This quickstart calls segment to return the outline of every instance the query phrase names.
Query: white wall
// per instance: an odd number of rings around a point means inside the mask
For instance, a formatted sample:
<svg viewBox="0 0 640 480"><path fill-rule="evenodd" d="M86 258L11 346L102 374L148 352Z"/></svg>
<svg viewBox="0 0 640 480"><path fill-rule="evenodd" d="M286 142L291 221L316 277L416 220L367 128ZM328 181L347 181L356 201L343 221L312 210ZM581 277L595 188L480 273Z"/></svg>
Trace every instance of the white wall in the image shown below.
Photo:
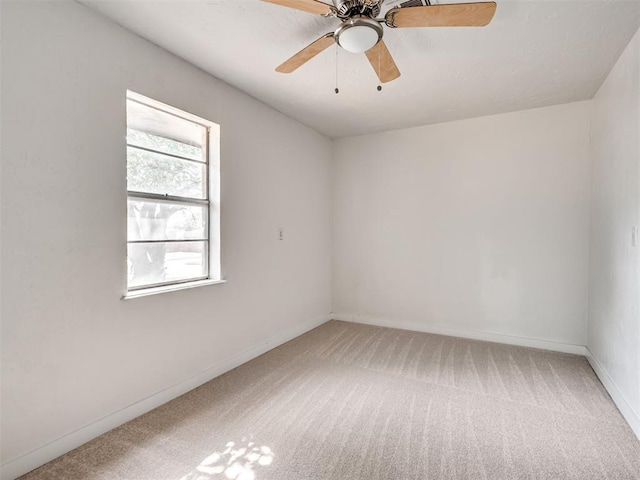
<svg viewBox="0 0 640 480"><path fill-rule="evenodd" d="M490 333L584 346L586 325L588 254L589 177L589 125L590 101L338 140L334 144L333 201L333 310L336 317L405 328L496 339ZM517 339L502 339L517 343Z"/></svg>
<svg viewBox="0 0 640 480"><path fill-rule="evenodd" d="M185 388L261 350L269 339L276 343L326 320L330 309L330 175L331 141L121 28L75 2L2 2L2 355L2 463L6 463L131 404L186 380ZM221 124L223 272L229 281L225 284L123 301L126 279L125 92L127 88ZM10 464L6 471L17 472L39 458L42 463L57 452L55 444ZM75 435L56 444L70 446L83 435ZM284 227L285 241L277 241L278 226ZM104 420L99 428L113 426Z"/></svg>
<svg viewBox="0 0 640 480"><path fill-rule="evenodd" d="M640 246L632 247L632 227L640 224L640 32L636 34L593 99L592 144L592 195L589 314L587 346L594 361L594 367L640 438Z"/></svg>

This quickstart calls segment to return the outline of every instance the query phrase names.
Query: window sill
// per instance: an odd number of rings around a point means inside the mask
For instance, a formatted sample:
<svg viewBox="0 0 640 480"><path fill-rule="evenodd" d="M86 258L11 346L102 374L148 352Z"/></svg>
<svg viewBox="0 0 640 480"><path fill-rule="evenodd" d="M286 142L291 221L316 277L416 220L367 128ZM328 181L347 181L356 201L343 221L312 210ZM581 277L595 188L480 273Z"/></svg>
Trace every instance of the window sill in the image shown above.
<svg viewBox="0 0 640 480"><path fill-rule="evenodd" d="M127 300L147 296L193 288L207 285L222 284L226 283L226 280L222 279L219 280L208 279L178 284L147 288L128 292L122 297L122 300Z"/></svg>

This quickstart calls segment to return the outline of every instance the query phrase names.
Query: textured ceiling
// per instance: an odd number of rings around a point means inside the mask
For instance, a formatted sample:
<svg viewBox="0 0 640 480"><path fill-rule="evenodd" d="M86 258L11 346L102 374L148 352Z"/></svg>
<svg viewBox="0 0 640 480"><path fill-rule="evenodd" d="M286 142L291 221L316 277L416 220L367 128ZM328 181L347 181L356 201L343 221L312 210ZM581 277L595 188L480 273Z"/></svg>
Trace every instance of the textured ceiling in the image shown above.
<svg viewBox="0 0 640 480"><path fill-rule="evenodd" d="M282 112L333 138L395 129L557 104L591 98L640 24L640 2L617 0L538 1L522 0L499 0L496 14L490 26L478 28L437 28L385 29L384 38L402 74L400 78L383 86L382 92L377 91L378 81L364 54L358 55L331 47L292 74L278 74L274 68L313 40L334 29L339 23L336 19L320 17L256 0L79 0L123 26ZM340 93L335 95L336 65ZM436 3L457 3L443 0Z"/></svg>

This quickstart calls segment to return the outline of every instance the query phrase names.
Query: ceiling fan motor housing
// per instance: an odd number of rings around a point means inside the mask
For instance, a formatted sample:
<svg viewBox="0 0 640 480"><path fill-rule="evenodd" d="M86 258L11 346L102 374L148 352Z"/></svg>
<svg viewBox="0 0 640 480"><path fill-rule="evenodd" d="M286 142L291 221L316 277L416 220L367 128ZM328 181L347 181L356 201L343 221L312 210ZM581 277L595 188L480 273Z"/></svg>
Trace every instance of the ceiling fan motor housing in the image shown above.
<svg viewBox="0 0 640 480"><path fill-rule="evenodd" d="M360 15L366 16L374 19L380 12L380 2L376 1L358 0L333 0L336 8L338 18L345 19L353 16Z"/></svg>

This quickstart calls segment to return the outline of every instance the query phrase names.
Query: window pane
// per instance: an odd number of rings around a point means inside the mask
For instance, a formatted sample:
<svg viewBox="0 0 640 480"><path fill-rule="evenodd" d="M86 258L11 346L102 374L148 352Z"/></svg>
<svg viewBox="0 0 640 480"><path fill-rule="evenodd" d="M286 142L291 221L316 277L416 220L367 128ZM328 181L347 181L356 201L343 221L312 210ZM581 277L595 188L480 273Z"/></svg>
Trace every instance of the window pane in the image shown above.
<svg viewBox="0 0 640 480"><path fill-rule="evenodd" d="M168 202L134 199L128 198L128 241L151 240L169 240L208 239L208 207L198 205L186 205L174 202Z"/></svg>
<svg viewBox="0 0 640 480"><path fill-rule="evenodd" d="M128 130L127 141L130 143L177 155L184 156L198 160L203 160L202 144L204 139L205 127L179 117L133 101L127 100L127 124Z"/></svg>
<svg viewBox="0 0 640 480"><path fill-rule="evenodd" d="M170 282L204 278L208 275L206 258L207 242L197 242L145 243L128 244L128 282L129 288L133 288Z"/></svg>
<svg viewBox="0 0 640 480"><path fill-rule="evenodd" d="M207 198L206 185L206 165L179 159L149 152L131 147L127 147L127 190L187 197L202 199Z"/></svg>
<svg viewBox="0 0 640 480"><path fill-rule="evenodd" d="M196 147L155 135L130 129L127 129L127 143L149 149L200 161L205 161L201 147Z"/></svg>

